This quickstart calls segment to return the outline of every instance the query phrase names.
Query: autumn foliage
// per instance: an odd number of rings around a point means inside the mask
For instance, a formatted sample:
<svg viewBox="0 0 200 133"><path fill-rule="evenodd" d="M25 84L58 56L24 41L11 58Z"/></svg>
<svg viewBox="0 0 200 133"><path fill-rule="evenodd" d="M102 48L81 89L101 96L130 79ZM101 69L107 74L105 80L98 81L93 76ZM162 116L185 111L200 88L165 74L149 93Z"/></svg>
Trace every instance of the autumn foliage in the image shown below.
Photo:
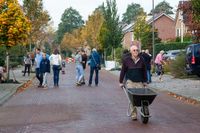
<svg viewBox="0 0 200 133"><path fill-rule="evenodd" d="M9 47L12 46L19 44L23 44L25 43L28 36L29 32L31 29L31 25L29 21L25 16L17 0L1 0L0 3L0 45L4 45Z"/></svg>
<svg viewBox="0 0 200 133"><path fill-rule="evenodd" d="M196 42L200 42L200 17L199 13L200 13L199 9L200 1L198 0L192 0L190 1L181 1L179 5L179 7L183 12L183 19L186 26L188 27L191 32L192 34L193 32L194 40L192 41Z"/></svg>

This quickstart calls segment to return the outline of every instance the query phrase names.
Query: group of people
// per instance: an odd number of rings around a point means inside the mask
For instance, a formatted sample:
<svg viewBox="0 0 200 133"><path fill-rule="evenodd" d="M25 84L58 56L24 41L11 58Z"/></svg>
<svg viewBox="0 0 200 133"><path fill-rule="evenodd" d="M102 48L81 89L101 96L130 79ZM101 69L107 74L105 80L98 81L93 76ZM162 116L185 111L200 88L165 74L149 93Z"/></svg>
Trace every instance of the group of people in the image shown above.
<svg viewBox="0 0 200 133"><path fill-rule="evenodd" d="M90 66L90 73L88 86L91 86L92 85L92 81L94 73L95 71L95 86L98 86L99 81L99 77L100 61L100 56L95 48L93 48L91 53L89 57L86 54L84 50L77 50L75 57L76 71L76 85L79 86L85 84L85 71L87 64Z"/></svg>
<svg viewBox="0 0 200 133"><path fill-rule="evenodd" d="M36 48L35 65L36 78L39 80L39 84L38 87L43 88L47 88L47 77L50 72L50 67L52 64L53 74L54 88L59 87L59 74L61 69L62 61L61 55L59 53L58 49L55 49L53 53L50 56L44 52L40 52L42 51L38 48Z"/></svg>
<svg viewBox="0 0 200 133"><path fill-rule="evenodd" d="M151 82L151 64L152 56L150 55L148 50L140 52L140 51L138 47L139 46L133 45L130 48L130 52L128 52L127 50L122 59L122 68L120 73L119 82L120 87L123 88L125 85L125 88L144 88L148 85L147 84ZM163 57L164 51L161 51L156 57L155 62L157 70L156 68L156 70L160 76L159 77L160 81L163 73L162 65L163 61ZM136 106L133 105L135 104L131 104L130 107L131 112L131 116L132 120L137 120L137 111Z"/></svg>
<svg viewBox="0 0 200 133"><path fill-rule="evenodd" d="M59 87L59 74L62 69L62 73L64 74L65 72L63 68L65 67L65 61L62 61L61 55L59 53L58 49L55 49L52 55L49 56L47 53L43 52L38 48L36 48L35 55L35 67L36 77L39 81L39 83L38 87L41 88L47 88L47 77L50 72L51 69L50 68L52 65L53 72L53 76L54 86L55 88ZM76 71L76 85L79 86L86 84L85 79L85 71L87 64L90 66L90 74L89 79L88 86L91 86L94 73L95 71L95 86L98 86L99 80L99 68L101 68L96 66L100 66L100 56L95 48L93 48L91 53L90 56L87 56L87 55L83 49L79 50L76 51L76 54L74 58L75 59ZM28 64L30 60L28 60L28 55L27 58L24 59L25 65L25 70L24 75L25 77L26 69L30 66L26 64Z"/></svg>

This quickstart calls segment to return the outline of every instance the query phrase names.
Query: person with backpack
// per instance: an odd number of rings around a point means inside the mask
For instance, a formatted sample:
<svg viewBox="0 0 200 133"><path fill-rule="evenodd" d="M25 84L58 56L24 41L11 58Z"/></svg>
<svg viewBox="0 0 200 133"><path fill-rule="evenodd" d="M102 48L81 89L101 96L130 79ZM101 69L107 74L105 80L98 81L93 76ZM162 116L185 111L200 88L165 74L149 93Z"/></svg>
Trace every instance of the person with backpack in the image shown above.
<svg viewBox="0 0 200 133"><path fill-rule="evenodd" d="M90 64L90 71L89 82L88 86L91 86L92 85L92 81L94 72L95 70L95 86L98 86L99 80L99 71L101 67L100 64L101 60L100 62L100 56L95 48L93 48L92 51L91 55L89 56Z"/></svg>

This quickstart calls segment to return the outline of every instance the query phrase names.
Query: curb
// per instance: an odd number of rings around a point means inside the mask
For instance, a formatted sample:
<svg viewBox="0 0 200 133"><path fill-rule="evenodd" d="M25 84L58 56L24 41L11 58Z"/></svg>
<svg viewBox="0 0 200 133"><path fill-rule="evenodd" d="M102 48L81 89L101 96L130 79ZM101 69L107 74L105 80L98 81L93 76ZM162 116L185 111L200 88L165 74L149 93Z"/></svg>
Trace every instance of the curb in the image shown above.
<svg viewBox="0 0 200 133"><path fill-rule="evenodd" d="M149 86L149 88L155 90L156 91L165 92L170 96L176 98L178 100L182 101L186 103L193 104L200 104L200 101L194 98L185 96L180 94L178 94L174 92L170 91L166 89L164 90L162 89ZM117 75L109 71L107 72L109 72L113 75L115 76Z"/></svg>
<svg viewBox="0 0 200 133"><path fill-rule="evenodd" d="M0 106L1 106L15 94L18 89L19 88L23 86L26 82L20 84L16 87L11 88L9 93L8 93L4 96L1 98L0 99Z"/></svg>
<svg viewBox="0 0 200 133"><path fill-rule="evenodd" d="M167 90L163 90L158 88L150 87L148 88L152 89L156 91L165 92L170 96L175 98L180 101L182 101L186 103L193 104L193 105L200 104L200 101L193 98L181 95L174 92Z"/></svg>
<svg viewBox="0 0 200 133"><path fill-rule="evenodd" d="M18 85L17 85L9 90L11 91L6 94L6 95L1 98L0 99L0 106L1 106L7 101L17 92L19 88L23 87L25 84L34 79L34 77L30 79Z"/></svg>

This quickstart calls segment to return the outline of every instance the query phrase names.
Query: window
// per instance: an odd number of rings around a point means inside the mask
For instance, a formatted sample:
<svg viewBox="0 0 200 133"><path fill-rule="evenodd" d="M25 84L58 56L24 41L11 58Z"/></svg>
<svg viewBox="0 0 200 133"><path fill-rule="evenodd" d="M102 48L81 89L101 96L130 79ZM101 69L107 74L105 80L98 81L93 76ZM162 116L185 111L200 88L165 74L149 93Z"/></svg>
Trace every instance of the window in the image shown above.
<svg viewBox="0 0 200 133"><path fill-rule="evenodd" d="M186 54L190 56L192 55L192 48L190 47L188 47L186 51Z"/></svg>
<svg viewBox="0 0 200 133"><path fill-rule="evenodd" d="M181 34L180 31L181 33L180 29L176 29L176 36L179 37L181 36Z"/></svg>

